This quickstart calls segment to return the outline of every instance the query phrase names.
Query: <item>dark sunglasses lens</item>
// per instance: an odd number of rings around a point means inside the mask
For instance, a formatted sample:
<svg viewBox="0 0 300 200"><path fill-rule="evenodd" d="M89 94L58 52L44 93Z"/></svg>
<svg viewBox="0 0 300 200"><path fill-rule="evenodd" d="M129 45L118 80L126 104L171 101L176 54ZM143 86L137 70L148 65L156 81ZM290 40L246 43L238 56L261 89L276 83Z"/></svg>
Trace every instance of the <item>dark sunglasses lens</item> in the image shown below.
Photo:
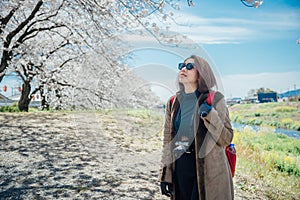
<svg viewBox="0 0 300 200"><path fill-rule="evenodd" d="M193 67L194 67L192 63L188 63L186 66L186 69L189 70L193 69Z"/></svg>
<svg viewBox="0 0 300 200"><path fill-rule="evenodd" d="M179 63L178 66L179 71L180 70L184 67L185 67L185 64L183 63Z"/></svg>

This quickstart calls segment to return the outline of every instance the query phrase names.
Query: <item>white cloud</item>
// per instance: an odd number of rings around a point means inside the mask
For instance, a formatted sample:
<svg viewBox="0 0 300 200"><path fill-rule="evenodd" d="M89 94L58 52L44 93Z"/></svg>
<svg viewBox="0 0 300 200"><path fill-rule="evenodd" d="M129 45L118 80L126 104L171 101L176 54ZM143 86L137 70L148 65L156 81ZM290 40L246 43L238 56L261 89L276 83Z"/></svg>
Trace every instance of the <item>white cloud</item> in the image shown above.
<svg viewBox="0 0 300 200"><path fill-rule="evenodd" d="M267 73L251 74L244 74L230 75L222 76L222 80L225 92L225 97L243 97L247 96L248 90L255 89L263 87L265 88L269 88L278 92L279 93L284 92L288 90L294 89L295 86L298 87L300 86L300 82L299 78L300 76L300 72L287 72L279 73L265 72Z"/></svg>
<svg viewBox="0 0 300 200"><path fill-rule="evenodd" d="M299 20L300 16L298 12L284 12L278 13L272 12L274 13L264 13L256 16L255 20L253 19L241 18L218 17L216 18L206 18L198 16L188 14L184 13L180 13L175 19L177 24L183 26L195 27L202 26L206 26L213 25L218 27L221 26L237 27L246 26L251 26L267 28L272 29L295 29L300 28Z"/></svg>
<svg viewBox="0 0 300 200"><path fill-rule="evenodd" d="M205 44L235 44L250 40L263 39L271 39L282 38L288 31L300 29L300 16L298 12L299 10L292 10L277 12L260 12L250 16L244 16L243 13L239 12L235 15L241 15L238 17L223 17L207 18L180 11L174 12L174 16L165 21L161 21L156 17L151 18L151 23L155 23L160 27L168 27L168 30L173 33L177 33L180 35L185 35L196 43ZM136 43L139 40L145 40L145 42L151 42L151 39L147 39L146 37L132 36Z"/></svg>
<svg viewBox="0 0 300 200"><path fill-rule="evenodd" d="M193 16L188 14L182 14L180 17L176 19L177 24L170 26L170 30L178 33L186 35L197 43L206 44L213 44L234 43L238 43L243 40L254 34L253 30L245 26L241 26L241 23L236 23L237 19L221 18L212 19L210 18L202 18L197 16Z"/></svg>
<svg viewBox="0 0 300 200"><path fill-rule="evenodd" d="M197 43L206 44L224 44L229 43L234 44L239 43L247 38L253 34L255 34L250 30L246 28L238 27L234 27L206 26L200 26L198 27L192 27L188 29L188 32L185 27L178 28L178 32L188 35L189 38L193 40Z"/></svg>
<svg viewBox="0 0 300 200"><path fill-rule="evenodd" d="M253 16L247 18L240 13L240 18L221 17L213 18L206 18L181 12L175 13L174 17L174 21L170 20L170 30L182 34L186 35L197 43L206 44L239 43L246 40L251 40L255 39L259 36L260 39L269 38L281 38L286 32L284 31L296 30L300 28L299 20L300 20L299 10L289 10L291 11L286 11L267 13L269 12L257 13Z"/></svg>

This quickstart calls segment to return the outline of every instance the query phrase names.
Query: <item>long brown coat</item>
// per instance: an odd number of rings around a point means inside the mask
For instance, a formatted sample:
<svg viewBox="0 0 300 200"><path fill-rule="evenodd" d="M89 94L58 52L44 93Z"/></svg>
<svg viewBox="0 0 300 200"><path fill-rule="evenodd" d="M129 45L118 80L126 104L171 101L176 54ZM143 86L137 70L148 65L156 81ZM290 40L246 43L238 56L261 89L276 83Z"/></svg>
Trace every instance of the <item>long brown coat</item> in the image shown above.
<svg viewBox="0 0 300 200"><path fill-rule="evenodd" d="M198 109L199 107L207 97L207 94L201 94L198 99L198 103L195 107L194 120L194 131L196 134L195 140L196 160L196 167L198 186L199 199L204 200L230 200L234 198L233 183L229 164L225 152L225 147L231 143L233 136L233 132L230 121L226 104L222 94L218 92L215 95L215 104L209 114L205 118L201 118L198 113ZM174 121L175 116L179 108L181 96L179 92L177 92L175 100L171 106L170 100L167 104L164 128L162 166L159 181L164 182L172 183L175 194L171 199L175 200L176 196L174 176L175 168L175 161L171 152L174 147L172 140L175 136Z"/></svg>

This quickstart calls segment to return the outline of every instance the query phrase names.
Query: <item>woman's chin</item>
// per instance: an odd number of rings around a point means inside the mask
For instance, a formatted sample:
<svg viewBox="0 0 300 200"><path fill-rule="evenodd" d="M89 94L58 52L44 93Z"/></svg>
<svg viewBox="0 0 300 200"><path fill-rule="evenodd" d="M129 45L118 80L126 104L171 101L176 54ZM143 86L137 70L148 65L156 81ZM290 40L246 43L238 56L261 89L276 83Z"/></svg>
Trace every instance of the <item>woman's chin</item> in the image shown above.
<svg viewBox="0 0 300 200"><path fill-rule="evenodd" d="M179 83L183 83L182 84L189 82L188 81L185 77L180 77L179 79Z"/></svg>
<svg viewBox="0 0 300 200"><path fill-rule="evenodd" d="M184 78L183 79L179 79L179 83L183 84L186 85L184 84L188 84L192 83L188 80Z"/></svg>

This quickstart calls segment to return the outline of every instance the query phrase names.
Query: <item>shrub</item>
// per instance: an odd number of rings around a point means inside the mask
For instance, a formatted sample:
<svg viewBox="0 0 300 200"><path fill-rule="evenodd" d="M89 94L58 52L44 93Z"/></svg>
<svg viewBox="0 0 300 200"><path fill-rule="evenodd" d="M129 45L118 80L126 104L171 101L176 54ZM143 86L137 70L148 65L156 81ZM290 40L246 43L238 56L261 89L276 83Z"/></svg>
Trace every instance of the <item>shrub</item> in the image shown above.
<svg viewBox="0 0 300 200"><path fill-rule="evenodd" d="M299 157L300 153L299 140L294 139L282 134L268 133L259 132L258 134L251 132L247 131L242 134L244 138L241 138L241 134L239 132L236 136L236 145L240 148L249 150L242 152L246 154L242 157L252 157L256 159L253 161L260 165L265 166L266 169L274 169L291 176L300 177L300 162Z"/></svg>
<svg viewBox="0 0 300 200"><path fill-rule="evenodd" d="M300 131L300 122L299 121L295 121L292 125L291 129L292 128L294 130Z"/></svg>
<svg viewBox="0 0 300 200"><path fill-rule="evenodd" d="M233 122L240 123L242 117L238 115L234 115L233 119L232 120Z"/></svg>
<svg viewBox="0 0 300 200"><path fill-rule="evenodd" d="M288 106L281 106L276 108L275 107L275 112L292 112L298 110L296 108Z"/></svg>
<svg viewBox="0 0 300 200"><path fill-rule="evenodd" d="M267 125L274 127L280 127L280 123L276 121L269 121L271 122L267 122Z"/></svg>
<svg viewBox="0 0 300 200"><path fill-rule="evenodd" d="M298 165L295 163L295 159L291 157L288 156L283 159L274 161L274 168L281 172L287 173L287 174L291 176L292 175L296 176L296 177L300 176L300 165Z"/></svg>
<svg viewBox="0 0 300 200"><path fill-rule="evenodd" d="M277 103L256 104L249 108L244 107L244 105L240 104L236 105L232 110L230 107L230 116L233 122L243 124L262 126L269 126L279 128L291 129L296 130L300 130L300 109L299 111L300 106L299 102L290 102L286 103L282 102L275 102Z"/></svg>
<svg viewBox="0 0 300 200"><path fill-rule="evenodd" d="M284 118L281 120L282 126L283 128L287 128L290 129L292 125L293 121L291 118Z"/></svg>
<svg viewBox="0 0 300 200"><path fill-rule="evenodd" d="M19 112L19 110L17 106L15 105L11 105L13 106L4 106L0 107L0 112Z"/></svg>
<svg viewBox="0 0 300 200"><path fill-rule="evenodd" d="M259 117L263 115L260 113L256 113L255 114L254 113L255 117Z"/></svg>

